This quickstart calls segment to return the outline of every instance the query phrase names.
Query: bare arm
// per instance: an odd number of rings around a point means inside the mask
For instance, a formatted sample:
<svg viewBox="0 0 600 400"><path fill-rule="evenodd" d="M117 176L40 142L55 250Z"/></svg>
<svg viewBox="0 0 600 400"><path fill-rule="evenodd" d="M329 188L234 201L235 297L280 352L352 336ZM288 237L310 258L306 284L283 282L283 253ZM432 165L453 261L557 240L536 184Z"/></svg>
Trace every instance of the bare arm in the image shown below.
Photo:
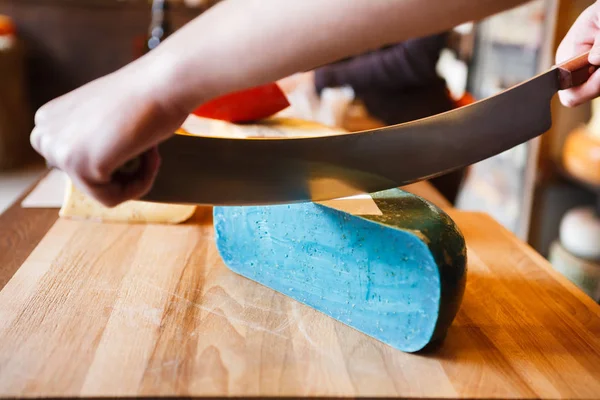
<svg viewBox="0 0 600 400"><path fill-rule="evenodd" d="M482 18L527 2L527 0L313 0L292 1L270 0L227 0L213 7L165 41L149 58L158 65L164 63L175 67L168 79L170 97L184 108L190 109L210 97L271 81L344 58L408 39L442 32L462 23Z"/></svg>

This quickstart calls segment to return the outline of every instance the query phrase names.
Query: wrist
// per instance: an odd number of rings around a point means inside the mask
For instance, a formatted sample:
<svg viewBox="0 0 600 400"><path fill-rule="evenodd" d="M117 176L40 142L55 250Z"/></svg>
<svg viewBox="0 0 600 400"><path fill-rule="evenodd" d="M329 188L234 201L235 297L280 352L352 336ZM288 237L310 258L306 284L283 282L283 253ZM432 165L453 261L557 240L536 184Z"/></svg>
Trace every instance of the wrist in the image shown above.
<svg viewBox="0 0 600 400"><path fill-rule="evenodd" d="M185 69L181 55L176 55L168 49L157 48L140 59L132 72L135 80L138 84L138 91L145 97L161 105L163 108L179 114L184 113L189 115L196 107L214 96L210 91L210 87L201 83L199 74L195 76L191 76L189 68Z"/></svg>

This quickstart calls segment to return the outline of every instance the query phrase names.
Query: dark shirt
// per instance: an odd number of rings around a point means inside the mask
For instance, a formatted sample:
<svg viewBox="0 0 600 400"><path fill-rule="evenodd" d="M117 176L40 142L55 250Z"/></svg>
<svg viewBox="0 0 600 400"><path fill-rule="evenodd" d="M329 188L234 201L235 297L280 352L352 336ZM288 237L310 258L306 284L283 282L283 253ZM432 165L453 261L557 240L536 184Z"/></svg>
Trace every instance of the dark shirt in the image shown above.
<svg viewBox="0 0 600 400"><path fill-rule="evenodd" d="M405 122L429 116L450 110L454 104L448 93L445 80L437 74L436 67L441 51L446 45L447 32L436 35L414 39L390 46L336 63L324 66L315 70L315 80L316 88L319 93L326 87L352 86L357 98L361 100L371 115L388 125Z"/></svg>

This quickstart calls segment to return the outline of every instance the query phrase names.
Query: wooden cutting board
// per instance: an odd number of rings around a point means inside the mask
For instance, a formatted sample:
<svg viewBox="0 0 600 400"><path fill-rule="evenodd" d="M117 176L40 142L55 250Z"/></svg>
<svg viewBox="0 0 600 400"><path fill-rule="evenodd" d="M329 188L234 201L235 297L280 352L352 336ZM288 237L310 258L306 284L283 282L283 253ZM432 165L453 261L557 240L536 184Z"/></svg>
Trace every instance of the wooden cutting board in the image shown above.
<svg viewBox="0 0 600 400"><path fill-rule="evenodd" d="M592 398L600 396L600 307L549 267L542 258L485 214L449 211L464 232L469 248L468 282L463 305L442 346L427 354L410 354L399 352L284 296L230 272L221 261L214 244L210 209L200 209L191 222L178 226L119 225L58 220L0 293L0 396L106 396L133 395L340 396L374 395L423 397L546 398Z"/></svg>

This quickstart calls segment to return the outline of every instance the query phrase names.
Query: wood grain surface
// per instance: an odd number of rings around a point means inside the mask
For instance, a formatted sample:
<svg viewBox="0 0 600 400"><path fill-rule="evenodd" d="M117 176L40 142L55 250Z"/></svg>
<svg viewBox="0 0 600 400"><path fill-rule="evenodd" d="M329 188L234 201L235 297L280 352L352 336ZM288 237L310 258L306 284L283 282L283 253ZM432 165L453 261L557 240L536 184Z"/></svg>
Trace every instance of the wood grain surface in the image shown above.
<svg viewBox="0 0 600 400"><path fill-rule="evenodd" d="M546 261L486 215L449 210L467 238L470 262L464 303L442 346L429 353L416 355L399 352L286 297L228 271L215 249L210 209L201 208L190 222L179 226L134 226L58 220L0 293L0 396L224 395L333 396L375 395L416 397L555 398L596 398L600 391L600 307L547 265Z"/></svg>
<svg viewBox="0 0 600 400"><path fill-rule="evenodd" d="M39 242L58 218L58 209L25 209L20 206L21 202L44 177L40 177L37 181L32 184L30 188L11 205L4 213L0 214L0 289L2 289L25 260Z"/></svg>

